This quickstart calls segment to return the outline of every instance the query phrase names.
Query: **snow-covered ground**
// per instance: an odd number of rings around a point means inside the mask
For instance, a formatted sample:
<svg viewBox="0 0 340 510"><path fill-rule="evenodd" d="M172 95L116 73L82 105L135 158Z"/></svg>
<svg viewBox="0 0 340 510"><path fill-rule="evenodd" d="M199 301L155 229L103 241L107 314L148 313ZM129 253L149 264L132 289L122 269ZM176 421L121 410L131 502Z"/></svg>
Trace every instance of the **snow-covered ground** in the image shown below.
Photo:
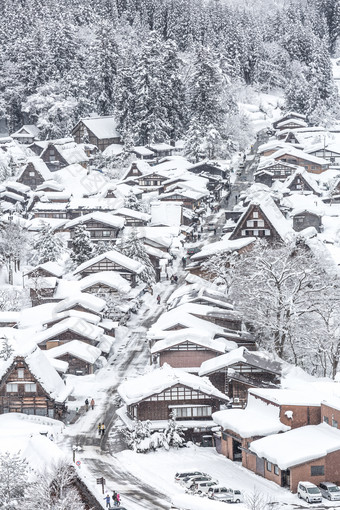
<svg viewBox="0 0 340 510"><path fill-rule="evenodd" d="M244 468L238 463L233 462L218 453L212 448L203 448L194 445L190 447L168 452L161 451L145 454L140 454L127 450L120 453L119 459L123 467L129 470L134 475L141 479L146 483L165 493L175 502L181 502L186 491L183 487L174 481L174 477L177 472L196 470L207 473L225 487L241 490L245 497L257 491L267 500L272 503L277 503L281 506L294 505L310 506L306 503L300 501L296 495L272 482L261 477ZM214 504L204 497L204 509L219 510ZM245 503L237 504L237 509L242 510L247 508ZM340 502L336 504L329 504L324 500L325 506L340 506ZM191 496L192 500L203 499L199 496Z"/></svg>

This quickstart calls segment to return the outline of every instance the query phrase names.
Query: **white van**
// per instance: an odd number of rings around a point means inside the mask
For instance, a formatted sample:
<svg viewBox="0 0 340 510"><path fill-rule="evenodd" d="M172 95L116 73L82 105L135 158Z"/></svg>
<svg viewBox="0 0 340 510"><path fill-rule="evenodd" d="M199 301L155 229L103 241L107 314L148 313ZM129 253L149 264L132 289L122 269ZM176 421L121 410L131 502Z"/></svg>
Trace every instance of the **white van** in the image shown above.
<svg viewBox="0 0 340 510"><path fill-rule="evenodd" d="M321 503L322 501L322 496L321 492L317 486L312 483L307 481L303 481L298 483L297 493L299 498L301 499L301 498L305 500L309 503Z"/></svg>

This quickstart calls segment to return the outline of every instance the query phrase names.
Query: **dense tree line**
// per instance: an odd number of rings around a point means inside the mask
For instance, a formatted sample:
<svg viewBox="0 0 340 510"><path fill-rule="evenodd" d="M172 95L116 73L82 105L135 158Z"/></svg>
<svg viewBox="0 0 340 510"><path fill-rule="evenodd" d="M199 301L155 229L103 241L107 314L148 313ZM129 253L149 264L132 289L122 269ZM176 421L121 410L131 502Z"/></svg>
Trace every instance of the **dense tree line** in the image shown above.
<svg viewBox="0 0 340 510"><path fill-rule="evenodd" d="M238 116L236 84L247 84L266 90L277 87L285 88L287 107L307 114L311 121L318 122L331 110L331 115L337 115L337 99L331 73L330 54L337 49L340 13L340 0L292 1L284 6L264 10L262 1L260 10L217 0L56 0L2 0L0 7L2 26L0 33L0 115L5 115L11 132L24 122L37 122L44 137L66 136L78 118L93 112L100 114L116 114L124 136L139 144L186 136L189 155L196 159L202 151L212 156L223 148L229 151L239 148L226 126L230 124L244 130L244 122L234 120Z"/></svg>

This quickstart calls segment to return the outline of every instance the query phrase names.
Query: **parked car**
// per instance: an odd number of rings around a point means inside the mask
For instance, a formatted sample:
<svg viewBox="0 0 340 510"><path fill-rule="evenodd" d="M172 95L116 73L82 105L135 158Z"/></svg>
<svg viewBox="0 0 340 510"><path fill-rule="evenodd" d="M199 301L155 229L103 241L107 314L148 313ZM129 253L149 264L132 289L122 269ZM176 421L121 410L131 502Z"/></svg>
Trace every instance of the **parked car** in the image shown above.
<svg viewBox="0 0 340 510"><path fill-rule="evenodd" d="M187 489L191 488L195 483L203 481L210 481L212 478L208 475L200 475L202 476L197 476L185 478L182 483Z"/></svg>
<svg viewBox="0 0 340 510"><path fill-rule="evenodd" d="M314 484L310 482L306 481L303 481L298 483L297 493L299 498L301 498L305 500L309 503L318 503L322 502L322 495L320 489Z"/></svg>
<svg viewBox="0 0 340 510"><path fill-rule="evenodd" d="M187 251L187 255L190 256L197 253L201 251L202 250L198 247L191 247L193 248L188 248Z"/></svg>
<svg viewBox="0 0 340 510"><path fill-rule="evenodd" d="M213 499L215 499L215 496L220 495L221 495L221 497L228 494L229 489L225 487L219 486L215 486L217 487L211 487L208 491L208 498ZM229 494L229 497L231 501L231 494Z"/></svg>
<svg viewBox="0 0 340 510"><path fill-rule="evenodd" d="M180 472L176 473L175 477L175 481L178 482L182 481L185 478L187 478L191 476L196 476L203 475L203 473L198 471L193 471L189 472Z"/></svg>
<svg viewBox="0 0 340 510"><path fill-rule="evenodd" d="M232 502L239 503L243 501L243 496L240 490L223 487L212 487L210 491L208 493L208 498L216 500L226 502Z"/></svg>
<svg viewBox="0 0 340 510"><path fill-rule="evenodd" d="M218 485L218 481L214 480L211 480L207 481L203 481L197 482L193 485L192 489L195 493L200 494L204 493L208 493L209 489L210 488Z"/></svg>
<svg viewBox="0 0 340 510"><path fill-rule="evenodd" d="M322 496L330 500L335 501L336 501L340 500L340 486L339 488L336 484L329 482L323 482L319 484L319 486Z"/></svg>

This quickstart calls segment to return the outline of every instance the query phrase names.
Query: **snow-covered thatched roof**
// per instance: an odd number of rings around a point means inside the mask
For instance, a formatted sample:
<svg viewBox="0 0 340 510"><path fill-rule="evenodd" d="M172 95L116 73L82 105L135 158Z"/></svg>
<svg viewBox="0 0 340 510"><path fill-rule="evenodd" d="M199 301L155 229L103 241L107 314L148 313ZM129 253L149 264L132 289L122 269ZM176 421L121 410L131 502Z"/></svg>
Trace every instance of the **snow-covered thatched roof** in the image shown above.
<svg viewBox="0 0 340 510"><path fill-rule="evenodd" d="M130 258L115 250L111 250L95 257L84 263L78 266L74 273L75 274L82 272L93 265L105 259L107 259L124 268L139 275L145 269L144 265Z"/></svg>
<svg viewBox="0 0 340 510"><path fill-rule="evenodd" d="M240 348L231 351L231 352L203 362L198 375L203 376L209 374L227 367L231 367L236 364L244 364L269 372L277 374L281 374L281 363L271 360L268 355L262 352L250 352L244 347L238 347Z"/></svg>
<svg viewBox="0 0 340 510"><path fill-rule="evenodd" d="M193 328L185 328L185 329L174 331L169 331L164 339L155 343L151 349L151 353L157 353L163 351L181 343L188 342L199 345L206 348L208 350L221 353L225 353L226 349L226 344L224 341L214 340L214 336L211 332L198 330Z"/></svg>
<svg viewBox="0 0 340 510"><path fill-rule="evenodd" d="M55 324L51 327L37 334L35 339L38 344L44 342L49 339L58 336L66 331L70 331L76 334L87 338L91 340L99 340L104 331L99 327L82 319L74 317L70 317L63 320Z"/></svg>
<svg viewBox="0 0 340 510"><path fill-rule="evenodd" d="M94 285L103 284L116 290L123 293L127 293L130 291L131 287L127 280L120 276L119 272L111 271L101 271L103 272L94 273L86 277L79 281L80 288L82 291L86 291L86 289Z"/></svg>
<svg viewBox="0 0 340 510"><path fill-rule="evenodd" d="M176 385L182 385L205 394L211 397L226 401L230 400L227 396L215 388L207 378L201 378L186 372L180 369L176 369L164 364L161 368L153 370L147 374L130 379L122 383L118 388L118 392L126 404L133 404L145 399L152 395L161 393L163 391Z"/></svg>
<svg viewBox="0 0 340 510"><path fill-rule="evenodd" d="M47 350L45 355L49 358L57 358L67 354L80 359L88 363L94 364L101 354L101 350L94 346L88 344L84 342L77 340L72 340L56 347Z"/></svg>
<svg viewBox="0 0 340 510"><path fill-rule="evenodd" d="M120 229L124 227L124 219L120 217L114 215L110 213L96 211L91 213L80 216L74 219L67 222L64 227L66 229L72 228L78 225L91 221L97 222L112 227Z"/></svg>
<svg viewBox="0 0 340 510"><path fill-rule="evenodd" d="M88 129L93 133L95 137L99 139L103 139L120 138L120 134L117 130L117 122L114 116L104 116L100 117L94 117L84 118L80 120L86 127Z"/></svg>
<svg viewBox="0 0 340 510"><path fill-rule="evenodd" d="M35 157L31 157L27 159L27 163L22 170L16 179L17 180L19 180L26 170L28 165L28 164L32 164L34 168L41 176L45 181L53 178L53 176L46 164L40 157L36 156Z"/></svg>

